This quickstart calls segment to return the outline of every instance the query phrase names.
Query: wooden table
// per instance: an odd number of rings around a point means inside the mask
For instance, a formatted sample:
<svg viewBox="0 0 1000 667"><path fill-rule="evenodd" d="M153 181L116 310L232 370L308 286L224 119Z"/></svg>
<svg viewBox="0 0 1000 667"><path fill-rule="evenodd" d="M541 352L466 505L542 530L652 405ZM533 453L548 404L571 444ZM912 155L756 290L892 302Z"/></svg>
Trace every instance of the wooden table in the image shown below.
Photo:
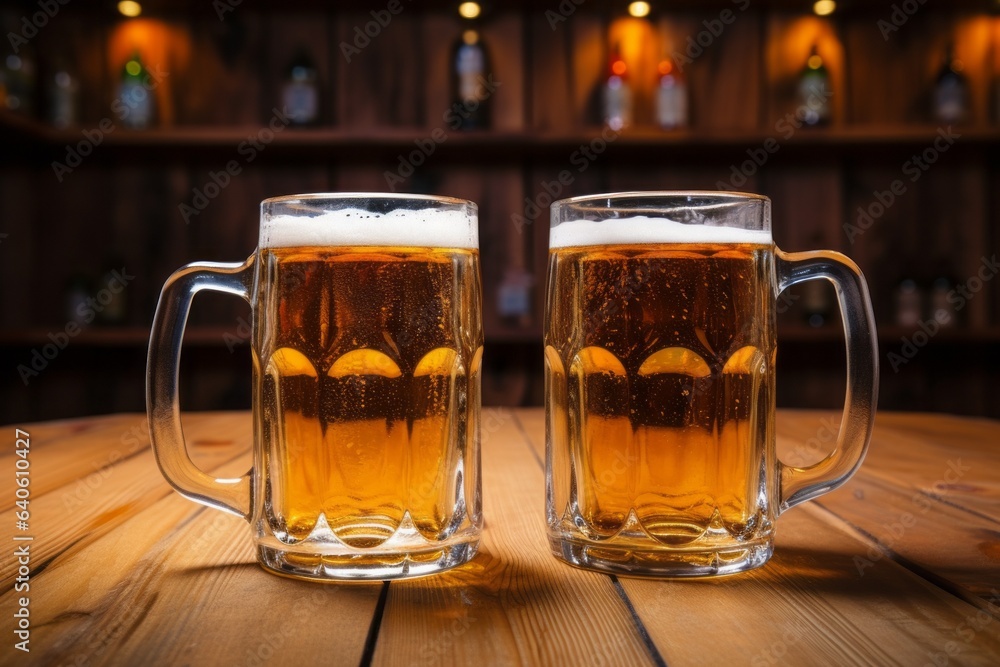
<svg viewBox="0 0 1000 667"><path fill-rule="evenodd" d="M133 414L19 426L30 435L30 517L27 531L15 527L15 427L6 427L0 462L5 548L0 616L3 664L74 665L435 665L684 665L747 664L1000 665L1000 422L924 414L880 414L868 461L848 486L779 518L775 558L759 571L713 580L662 581L619 578L572 569L550 556L543 533L543 411L486 408L483 415L483 480L486 527L479 555L466 566L436 577L388 583L316 585L269 575L254 563L249 526L235 518L191 503L172 491L160 476L149 449L144 415ZM187 414L186 431L198 464L217 475L238 475L248 467L251 423L248 413ZM778 417L779 448L788 462L814 458L831 442L831 413L782 411ZM30 597L30 654L13 649L20 597ZM30 544L30 591L14 592L19 566L11 551Z"/></svg>

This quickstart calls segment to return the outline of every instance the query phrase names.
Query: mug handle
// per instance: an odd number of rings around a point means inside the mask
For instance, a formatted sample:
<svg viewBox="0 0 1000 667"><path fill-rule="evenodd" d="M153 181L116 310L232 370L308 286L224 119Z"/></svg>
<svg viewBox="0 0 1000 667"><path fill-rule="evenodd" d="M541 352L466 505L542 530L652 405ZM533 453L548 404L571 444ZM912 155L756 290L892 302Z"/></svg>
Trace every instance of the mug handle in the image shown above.
<svg viewBox="0 0 1000 667"><path fill-rule="evenodd" d="M215 478L196 467L188 454L181 424L178 391L178 374L183 334L194 295L203 289L237 295L250 302L255 256L251 255L244 263L216 263L202 262L189 264L174 272L165 283L160 295L151 330L147 363L147 410L152 448L159 467L166 480L182 495L194 501L249 519L252 505L251 490L252 468L238 479Z"/></svg>
<svg viewBox="0 0 1000 667"><path fill-rule="evenodd" d="M845 255L830 251L786 253L776 248L777 293L779 294L792 285L809 280L826 279L834 285L842 317L846 344L847 389L843 414L834 450L822 460L812 465L800 468L779 463L780 485L779 514L798 504L838 488L848 480L861 464L867 451L873 427L877 400L879 376L876 329L868 289L863 275L857 265Z"/></svg>

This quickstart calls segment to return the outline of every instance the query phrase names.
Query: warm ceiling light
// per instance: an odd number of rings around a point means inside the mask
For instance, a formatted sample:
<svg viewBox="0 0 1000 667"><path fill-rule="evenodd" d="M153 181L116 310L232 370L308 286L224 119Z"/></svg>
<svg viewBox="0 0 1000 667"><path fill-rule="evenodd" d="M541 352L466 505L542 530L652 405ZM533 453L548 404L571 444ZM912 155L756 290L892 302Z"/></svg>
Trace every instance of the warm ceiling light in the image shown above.
<svg viewBox="0 0 1000 667"><path fill-rule="evenodd" d="M638 18L646 17L650 12L651 8L649 2L637 1L629 4L628 11L631 16Z"/></svg>
<svg viewBox="0 0 1000 667"><path fill-rule="evenodd" d="M124 16L130 18L139 16L142 11L141 5L137 2L130 0L123 0L117 3L117 10Z"/></svg>
<svg viewBox="0 0 1000 667"><path fill-rule="evenodd" d="M814 13L819 16L826 16L832 14L836 8L836 4L835 0L817 0L813 6Z"/></svg>
<svg viewBox="0 0 1000 667"><path fill-rule="evenodd" d="M459 14L464 18L469 19L473 19L479 16L481 12L481 6L476 2L464 2L459 5L458 10Z"/></svg>

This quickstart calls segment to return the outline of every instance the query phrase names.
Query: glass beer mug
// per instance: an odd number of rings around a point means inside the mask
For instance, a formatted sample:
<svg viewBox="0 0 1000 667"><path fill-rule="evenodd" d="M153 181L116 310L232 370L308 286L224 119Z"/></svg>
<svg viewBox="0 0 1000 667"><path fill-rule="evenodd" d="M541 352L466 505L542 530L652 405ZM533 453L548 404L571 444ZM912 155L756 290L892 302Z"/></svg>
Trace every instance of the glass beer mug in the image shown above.
<svg viewBox="0 0 1000 667"><path fill-rule="evenodd" d="M469 561L477 551L482 524L479 450L480 370L483 341L476 204L464 200L409 195L315 194L274 198L262 201L259 247L243 264L194 263L176 271L164 285L153 324L148 361L147 400L152 446L163 475L185 497L245 518L252 526L259 563L273 572L312 579L385 579L434 573ZM185 449L178 404L178 368L181 343L192 296L202 289L238 294L252 305L253 409L253 466L240 479L216 479L195 467Z"/></svg>
<svg viewBox="0 0 1000 667"><path fill-rule="evenodd" d="M719 192L600 194L559 201L552 205L544 344L547 414L547 522L550 547L556 556L571 564L614 573L654 576L698 576L734 573L763 565L772 554L775 520L781 512L842 485L861 464L873 428L878 379L875 327L867 287L857 266L844 255L826 251L784 253L772 243L769 199L762 196ZM781 464L775 452L775 298L790 285L817 278L832 281L838 296L847 343L847 398L835 451L817 464L802 468Z"/></svg>

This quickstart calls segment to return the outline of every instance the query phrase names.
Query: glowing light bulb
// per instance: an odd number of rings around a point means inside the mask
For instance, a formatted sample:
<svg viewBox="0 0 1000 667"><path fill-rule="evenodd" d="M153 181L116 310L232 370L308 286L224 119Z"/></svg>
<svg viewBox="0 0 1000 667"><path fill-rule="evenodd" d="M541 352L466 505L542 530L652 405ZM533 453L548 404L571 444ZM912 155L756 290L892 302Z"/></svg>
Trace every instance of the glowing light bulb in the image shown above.
<svg viewBox="0 0 1000 667"><path fill-rule="evenodd" d="M117 3L117 10L124 16L130 18L139 16L141 14L142 10L140 3L132 0L123 0Z"/></svg>
<svg viewBox="0 0 1000 667"><path fill-rule="evenodd" d="M459 5L458 10L461 17L468 19L473 19L477 17L481 14L481 6L476 2L464 2Z"/></svg>
<svg viewBox="0 0 1000 667"><path fill-rule="evenodd" d="M832 14L836 8L836 4L835 0L817 0L813 6L814 13L819 16L826 16Z"/></svg>
<svg viewBox="0 0 1000 667"><path fill-rule="evenodd" d="M628 7L628 11L631 16L638 18L646 17L650 13L651 7L648 2L640 1L631 2Z"/></svg>

